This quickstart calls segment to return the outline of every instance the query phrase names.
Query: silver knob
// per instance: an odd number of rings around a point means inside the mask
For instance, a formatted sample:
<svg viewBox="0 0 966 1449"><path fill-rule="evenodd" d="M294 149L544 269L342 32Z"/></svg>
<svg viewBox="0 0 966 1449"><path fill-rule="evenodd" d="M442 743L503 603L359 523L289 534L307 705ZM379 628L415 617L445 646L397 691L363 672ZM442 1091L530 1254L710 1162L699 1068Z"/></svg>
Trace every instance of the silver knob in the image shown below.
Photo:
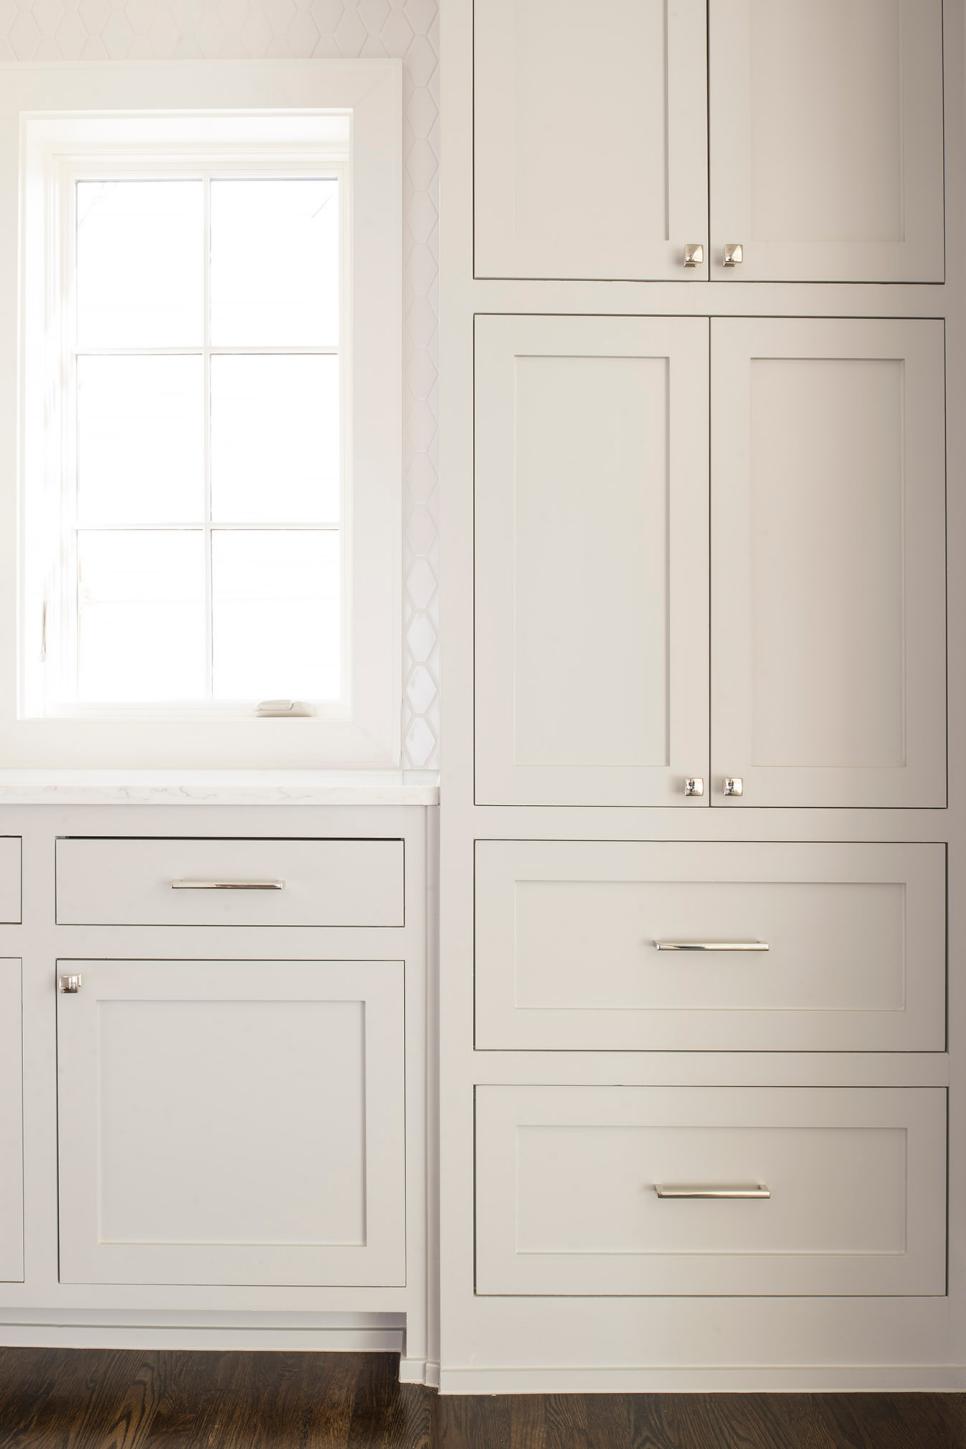
<svg viewBox="0 0 966 1449"><path fill-rule="evenodd" d="M83 983L83 976L80 974L70 974L59 977L59 991L63 994L76 994L81 990Z"/></svg>
<svg viewBox="0 0 966 1449"><path fill-rule="evenodd" d="M726 268L733 268L739 265L743 262L743 246L739 243L732 243L724 245L724 251L722 265Z"/></svg>
<svg viewBox="0 0 966 1449"><path fill-rule="evenodd" d="M700 243L690 243L685 245L684 250L683 266L687 269L693 269L703 265L704 261L704 246Z"/></svg>
<svg viewBox="0 0 966 1449"><path fill-rule="evenodd" d="M687 777L684 782L684 793L686 797L701 797L704 793L704 780L700 777Z"/></svg>
<svg viewBox="0 0 966 1449"><path fill-rule="evenodd" d="M723 784L723 792L725 796L734 797L739 797L743 795L743 781L741 777L725 777Z"/></svg>

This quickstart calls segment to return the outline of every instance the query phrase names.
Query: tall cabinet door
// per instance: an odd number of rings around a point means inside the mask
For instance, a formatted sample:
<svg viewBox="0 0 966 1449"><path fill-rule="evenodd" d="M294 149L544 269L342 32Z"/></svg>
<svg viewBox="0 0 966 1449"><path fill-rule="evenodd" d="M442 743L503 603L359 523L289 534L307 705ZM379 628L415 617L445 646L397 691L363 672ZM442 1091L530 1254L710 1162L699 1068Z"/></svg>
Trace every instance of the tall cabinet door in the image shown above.
<svg viewBox="0 0 966 1449"><path fill-rule="evenodd" d="M718 280L939 281L943 279L943 56L941 0L710 0L711 276ZM744 260L732 268L722 267L726 245L741 243Z"/></svg>
<svg viewBox="0 0 966 1449"><path fill-rule="evenodd" d="M639 805L704 805L708 795L685 797L685 779L708 775L708 320L700 318L481 316L476 329L476 798L482 804Z"/></svg>
<svg viewBox="0 0 966 1449"><path fill-rule="evenodd" d="M17 959L0 959L0 1281L22 1281L24 1274L23 1162L22 1107L22 1049L21 962Z"/></svg>
<svg viewBox="0 0 966 1449"><path fill-rule="evenodd" d="M475 271L481 277L644 279L707 277L706 258L685 270L685 246L707 242L706 0L486 0L475 5L474 82L475 130Z"/></svg>
<svg viewBox="0 0 966 1449"><path fill-rule="evenodd" d="M940 320L729 318L712 322L712 803L753 806L943 806L946 797L944 327ZM741 795L724 795L728 778L741 780Z"/></svg>

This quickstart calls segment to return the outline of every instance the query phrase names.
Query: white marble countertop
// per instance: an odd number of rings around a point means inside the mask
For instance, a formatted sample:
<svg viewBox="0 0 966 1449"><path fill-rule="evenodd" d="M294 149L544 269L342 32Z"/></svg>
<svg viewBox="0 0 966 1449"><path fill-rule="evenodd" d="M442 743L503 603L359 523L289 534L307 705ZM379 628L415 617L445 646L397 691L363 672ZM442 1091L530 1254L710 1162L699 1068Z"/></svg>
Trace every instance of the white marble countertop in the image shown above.
<svg viewBox="0 0 966 1449"><path fill-rule="evenodd" d="M268 771L252 770L196 771L0 770L0 805L127 804L175 804L436 805L439 800L438 774L431 771Z"/></svg>

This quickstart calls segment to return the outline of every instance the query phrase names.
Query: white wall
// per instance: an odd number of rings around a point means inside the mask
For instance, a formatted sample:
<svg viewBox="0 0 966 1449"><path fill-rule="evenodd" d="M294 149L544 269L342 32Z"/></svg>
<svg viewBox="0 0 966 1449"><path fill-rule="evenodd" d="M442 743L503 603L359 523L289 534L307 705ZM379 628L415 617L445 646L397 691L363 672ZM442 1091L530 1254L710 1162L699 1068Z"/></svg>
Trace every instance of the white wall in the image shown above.
<svg viewBox="0 0 966 1449"><path fill-rule="evenodd" d="M170 59L402 57L404 64L404 561L403 760L409 768L435 768L438 763L437 520L437 176L439 149L438 88L438 0L0 0L0 61Z"/></svg>

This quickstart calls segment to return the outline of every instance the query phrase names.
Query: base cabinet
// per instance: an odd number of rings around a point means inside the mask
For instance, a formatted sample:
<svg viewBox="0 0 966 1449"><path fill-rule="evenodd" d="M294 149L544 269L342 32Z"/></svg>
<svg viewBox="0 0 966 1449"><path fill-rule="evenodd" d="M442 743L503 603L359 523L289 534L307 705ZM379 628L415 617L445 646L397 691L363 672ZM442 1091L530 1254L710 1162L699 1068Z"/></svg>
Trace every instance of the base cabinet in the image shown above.
<svg viewBox="0 0 966 1449"><path fill-rule="evenodd" d="M405 1146L403 1046L403 963L378 961L63 961L59 962L58 1042L61 1281L72 1283L402 1285L405 1281Z"/></svg>
<svg viewBox="0 0 966 1449"><path fill-rule="evenodd" d="M13 959L0 959L0 1281L21 1281L24 1275L22 1071L22 1020L21 961Z"/></svg>

